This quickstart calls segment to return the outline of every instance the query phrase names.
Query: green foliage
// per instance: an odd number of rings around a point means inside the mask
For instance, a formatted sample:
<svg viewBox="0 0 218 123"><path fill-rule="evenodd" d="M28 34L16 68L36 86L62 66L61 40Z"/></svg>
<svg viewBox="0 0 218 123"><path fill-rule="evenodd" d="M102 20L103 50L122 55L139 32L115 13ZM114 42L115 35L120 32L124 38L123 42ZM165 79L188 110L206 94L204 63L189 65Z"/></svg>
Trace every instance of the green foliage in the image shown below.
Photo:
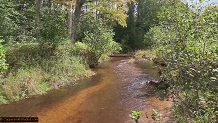
<svg viewBox="0 0 218 123"><path fill-rule="evenodd" d="M28 44L18 44L13 46L9 45L7 47L9 48L5 48L6 50L6 58L7 62L9 65L9 71L15 71L19 68L23 67L24 68L28 68L32 66L37 66L40 62L41 64L42 59L46 59L50 57L51 56L54 49L51 44L45 44L40 46L39 44L35 43L30 43Z"/></svg>
<svg viewBox="0 0 218 123"><path fill-rule="evenodd" d="M97 12L98 10L100 15L96 15L99 16L95 18L100 18L104 19L104 22L108 24L106 25L112 25L116 23L117 23L123 27L126 27L126 21L127 15L125 13L128 9L126 3L127 5L127 1L123 0L117 0L111 1L105 0L102 0L98 1L98 4L94 5L94 10L95 8ZM116 6L116 7L114 6L115 4ZM129 0L128 2L130 2Z"/></svg>
<svg viewBox="0 0 218 123"><path fill-rule="evenodd" d="M145 57L144 54L145 56L145 51L141 50L138 50L134 55L135 58L140 59L144 58Z"/></svg>
<svg viewBox="0 0 218 123"><path fill-rule="evenodd" d="M104 24L101 19L97 20L95 20L89 16L88 15L86 19L85 17L85 21L90 24L88 25L86 25L86 31L81 34L85 37L83 38L82 39L83 45L86 49L87 50L86 52L88 59L88 63L91 67L95 67L97 64L103 60L104 60L105 56L108 56L115 52L117 52L121 50L121 49L118 43L116 43L113 39L114 34L111 28L105 25ZM84 29L84 27L81 28ZM90 30L87 30L88 29Z"/></svg>
<svg viewBox="0 0 218 123"><path fill-rule="evenodd" d="M167 0L165 5L162 7L162 11L159 15L160 22L160 26L155 27L151 30L152 36L151 40L154 41L158 52L158 57L163 59L167 66L163 72L163 75L166 83L170 85L168 92L174 98L175 102L175 116L178 122L217 122L218 116L216 112L218 110L217 103L218 99L217 96L218 92L217 87L217 83L218 73L216 72L218 60L218 55L216 49L218 45L217 41L218 37L218 31L217 29L218 25L217 21L218 17L217 7L211 7L207 9L202 13L195 13L189 9L186 5L179 1L175 1Z"/></svg>
<svg viewBox="0 0 218 123"><path fill-rule="evenodd" d="M153 34L158 34L158 32L161 36L161 32L159 32L159 27L157 26L155 26L151 28L144 36L144 41L143 42L146 47L147 48L151 47L155 45L156 41L157 40L155 36L158 36Z"/></svg>
<svg viewBox="0 0 218 123"><path fill-rule="evenodd" d="M19 1L5 0L1 0L0 3L0 11L1 15L0 20L1 18L0 27L0 31L1 29L0 35L5 41L5 43L13 42L12 43L16 42L20 42L33 41L35 40L34 36L36 27L34 23L35 17L34 19L35 12L34 7L34 1L27 1L21 0L18 2Z"/></svg>
<svg viewBox="0 0 218 123"><path fill-rule="evenodd" d="M1 44L0 45L0 72L7 70L8 66L8 64L6 62L5 57L5 53L4 49L3 49ZM1 41L0 42L1 43Z"/></svg>
<svg viewBox="0 0 218 123"><path fill-rule="evenodd" d="M128 60L128 63L133 64L135 63L135 59L133 58L132 58Z"/></svg>
<svg viewBox="0 0 218 123"><path fill-rule="evenodd" d="M19 15L19 14L15 9L15 5L13 1L5 0L0 0L0 16L1 14L0 18L1 22L0 20L0 39L4 39L6 42L12 38L12 36L16 35L17 31L19 27L17 23L16 22L17 17L15 17Z"/></svg>
<svg viewBox="0 0 218 123"><path fill-rule="evenodd" d="M1 73L0 94L0 102L3 104L21 99L27 98L30 96L44 93L50 89L65 85L78 79L88 76L93 75L87 64L94 66L105 59L111 54L120 50L121 50L119 44L113 41L114 34L111 28L107 24L111 26L116 22L123 26L126 25L125 20L127 15L123 12L127 10L125 4L123 7L123 1L114 1L110 2L106 1L100 1L99 6L92 4L88 6L90 11L84 14L81 18L83 18L80 28L80 41L73 45L68 41L66 41L68 33L67 26L67 11L65 3L49 0L44 0L40 2L31 0L33 1L20 0L16 1L10 0L0 0L0 41L5 40L0 47L0 69ZM101 14L93 13L92 10L101 11ZM113 7L115 2L118 7ZM3 47L4 47L6 53L4 52Z"/></svg>
<svg viewBox="0 0 218 123"><path fill-rule="evenodd" d="M156 52L154 48L146 50L139 50L135 52L134 57L138 59L146 58L149 59L153 59L153 61L156 57Z"/></svg>
<svg viewBox="0 0 218 123"><path fill-rule="evenodd" d="M68 34L67 30L67 26L62 26L65 25L66 25L66 11L63 11L61 7L55 4L54 4L52 8L46 6L41 9L41 19L39 29L40 27L40 34L41 42L46 42L57 43L61 42L65 39L67 38L67 34Z"/></svg>
<svg viewBox="0 0 218 123"><path fill-rule="evenodd" d="M152 27L158 24L159 23L159 19L157 17L158 12L160 11L160 7L163 3L159 1L155 0L137 0L133 2L128 4L129 9L127 15L128 13L127 22L127 27L125 28L123 28L119 26L115 27L115 33L116 31L115 39L116 41L121 43L123 48L124 52L132 51L140 49L146 48L152 45L153 41L152 43L151 40L147 37L152 34L149 34L145 35L150 29Z"/></svg>
<svg viewBox="0 0 218 123"><path fill-rule="evenodd" d="M58 87L64 86L67 84L74 82L79 79L84 77L89 76L93 74L90 70L87 70L87 67L83 64L79 62L81 62L79 58L71 57L66 57L64 58L55 59L51 59L48 61L46 60L42 62L43 66L42 65L42 69L46 71L48 75L47 75L45 79L49 82L50 86L52 86L56 88L56 85L60 86Z"/></svg>
<svg viewBox="0 0 218 123"><path fill-rule="evenodd" d="M0 95L0 104L7 104L8 103L8 99L7 101L4 96Z"/></svg>
<svg viewBox="0 0 218 123"><path fill-rule="evenodd" d="M138 111L132 111L132 113L128 116L131 118L134 120L135 120L136 123L138 123L138 121L140 117L141 113Z"/></svg>
<svg viewBox="0 0 218 123"><path fill-rule="evenodd" d="M36 68L30 68L30 69L23 70L25 69L18 69L16 75L10 74L5 80L1 80L1 81L3 84L1 87L2 90L3 88L2 95L4 99L5 97L5 100L12 101L16 101L20 99L28 98L30 96L38 94L42 94L46 92L48 89L47 84L43 82L43 74L41 70ZM4 102L5 101L1 102L4 103Z"/></svg>
<svg viewBox="0 0 218 123"><path fill-rule="evenodd" d="M5 104L12 101L16 101L20 99L28 98L33 95L42 94L46 93L49 89L57 88L73 82L81 78L93 75L93 73L87 66L81 57L82 56L77 56L77 57L73 55L73 51L74 47L72 47L71 42L66 41L56 46L47 44L41 45L34 43L23 45L8 46L6 56L7 61L9 64L9 68L3 75L0 81L0 103Z"/></svg>
<svg viewBox="0 0 218 123"><path fill-rule="evenodd" d="M66 11L61 8L61 6L53 2L52 7L51 5L51 1L45 0L42 1L43 4L40 5L40 11L38 12L36 8L35 1L29 1L21 0L17 1L7 0L0 0L0 15L1 13L0 22L0 31L1 29L0 35L5 41L5 43L24 42L36 41L40 41L41 43L50 42L55 42L56 43L67 37L67 27L62 25L66 25ZM39 16L39 20L36 19L38 14Z"/></svg>
<svg viewBox="0 0 218 123"><path fill-rule="evenodd" d="M70 82L73 82L81 78L88 76L93 75L93 72L89 70L90 69L86 67L86 65L81 56L76 56L78 57L73 56L73 50L76 49L73 45L73 48L72 45L68 45L71 43L68 41L64 42L63 41L62 45L59 45L55 52L56 56L48 61L45 61L45 63L43 66L47 66L45 68L43 67L43 69L44 69L51 75L49 79L54 83L58 83L60 85L58 86L63 86Z"/></svg>
<svg viewBox="0 0 218 123"><path fill-rule="evenodd" d="M77 54L82 55L87 53L88 51L89 53L89 47L84 43L80 42L76 42L74 48L74 53Z"/></svg>
<svg viewBox="0 0 218 123"><path fill-rule="evenodd" d="M51 84L57 83L59 86L63 86L67 84L75 81L81 78L88 76L93 75L93 73L87 66L82 55L84 55L78 53L79 52L81 53L83 51L78 51L77 46L80 47L77 45L73 46L70 41L65 41L58 45L56 49L54 51L54 56L48 59L44 59L41 63L40 65L42 69L48 73L47 79L50 83ZM77 55L76 57L75 55L77 52Z"/></svg>
<svg viewBox="0 0 218 123"><path fill-rule="evenodd" d="M138 5L137 8L136 26L136 32L137 32L136 36L136 40L137 48L142 48L151 46L152 42L148 40L145 41L144 43L145 37L146 39L145 34L148 35L150 35L146 33L150 30L150 28L158 24L159 23L159 19L158 19L157 15L160 10L162 2L155 0L137 0Z"/></svg>

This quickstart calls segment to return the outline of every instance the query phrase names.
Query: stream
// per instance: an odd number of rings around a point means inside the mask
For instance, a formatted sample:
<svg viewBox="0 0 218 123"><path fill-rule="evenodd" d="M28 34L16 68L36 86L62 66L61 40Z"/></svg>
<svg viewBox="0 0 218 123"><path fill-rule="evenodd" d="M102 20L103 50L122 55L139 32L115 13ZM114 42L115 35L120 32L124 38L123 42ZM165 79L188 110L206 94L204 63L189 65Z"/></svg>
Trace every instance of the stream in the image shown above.
<svg viewBox="0 0 218 123"><path fill-rule="evenodd" d="M171 116L171 111L169 110L172 105L172 103L168 101L161 101L155 97L155 88L149 85L148 86L148 81L155 79L159 80L157 71L151 61L141 61L136 64L132 64L128 63L129 58L117 58L113 58L109 61L102 64L98 68L94 70L97 74L92 77L88 78L78 81L74 84L58 89L50 91L46 94L33 97L23 100L5 105L0 106L0 117L6 117L10 116L17 117L26 116L38 117L40 123L135 123L129 116L132 110L141 111L141 118L139 119L139 123L154 123L151 117L152 109L154 109L162 114L162 119L161 123L169 123L173 122Z"/></svg>

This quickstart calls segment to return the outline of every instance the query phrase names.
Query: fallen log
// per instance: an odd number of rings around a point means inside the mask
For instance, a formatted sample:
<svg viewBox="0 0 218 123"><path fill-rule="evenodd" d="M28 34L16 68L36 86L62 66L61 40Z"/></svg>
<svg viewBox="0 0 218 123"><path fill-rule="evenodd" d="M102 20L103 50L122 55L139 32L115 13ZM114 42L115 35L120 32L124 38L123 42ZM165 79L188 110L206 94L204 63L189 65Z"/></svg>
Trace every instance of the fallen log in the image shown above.
<svg viewBox="0 0 218 123"><path fill-rule="evenodd" d="M109 56L111 57L133 57L133 54L113 54L111 55Z"/></svg>

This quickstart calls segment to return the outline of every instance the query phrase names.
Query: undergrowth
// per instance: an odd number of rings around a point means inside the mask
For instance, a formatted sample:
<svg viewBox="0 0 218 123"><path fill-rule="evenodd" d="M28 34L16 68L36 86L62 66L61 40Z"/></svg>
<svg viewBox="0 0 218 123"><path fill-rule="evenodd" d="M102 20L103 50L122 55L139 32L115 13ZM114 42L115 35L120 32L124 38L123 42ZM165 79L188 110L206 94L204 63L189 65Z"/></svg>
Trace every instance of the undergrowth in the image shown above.
<svg viewBox="0 0 218 123"><path fill-rule="evenodd" d="M135 52L134 57L138 59L146 58L147 59L155 59L156 57L156 53L155 49L148 49L146 50L139 50Z"/></svg>
<svg viewBox="0 0 218 123"><path fill-rule="evenodd" d="M17 100L28 98L34 95L43 94L52 89L58 88L74 82L79 79L89 76L93 75L93 72L90 70L83 57L79 55L74 55L73 52L72 47L66 43L65 44L61 44L57 46L50 44L45 44L41 45L35 44L28 44L20 46L16 46L6 49L6 59L9 65L9 69L2 74L0 81L0 104L6 104L13 101L19 101Z"/></svg>

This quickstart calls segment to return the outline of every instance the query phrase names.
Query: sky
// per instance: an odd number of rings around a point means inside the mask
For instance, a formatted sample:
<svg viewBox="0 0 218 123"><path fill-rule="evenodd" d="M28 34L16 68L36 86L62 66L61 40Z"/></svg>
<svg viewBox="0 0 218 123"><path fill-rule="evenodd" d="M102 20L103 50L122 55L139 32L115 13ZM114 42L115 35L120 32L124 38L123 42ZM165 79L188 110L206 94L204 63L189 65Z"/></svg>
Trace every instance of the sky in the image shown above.
<svg viewBox="0 0 218 123"><path fill-rule="evenodd" d="M217 5L218 5L218 0L201 0L205 2L200 3L199 0L181 0L184 1L188 2L189 6L194 5L202 10L204 10L204 8L208 5L209 5L213 3ZM194 10L196 10L195 8Z"/></svg>
<svg viewBox="0 0 218 123"><path fill-rule="evenodd" d="M218 4L218 0L202 0L205 2L201 3L198 1L200 0L182 0L188 2L189 4L190 5L194 3L195 4L201 5L205 6L212 3Z"/></svg>

